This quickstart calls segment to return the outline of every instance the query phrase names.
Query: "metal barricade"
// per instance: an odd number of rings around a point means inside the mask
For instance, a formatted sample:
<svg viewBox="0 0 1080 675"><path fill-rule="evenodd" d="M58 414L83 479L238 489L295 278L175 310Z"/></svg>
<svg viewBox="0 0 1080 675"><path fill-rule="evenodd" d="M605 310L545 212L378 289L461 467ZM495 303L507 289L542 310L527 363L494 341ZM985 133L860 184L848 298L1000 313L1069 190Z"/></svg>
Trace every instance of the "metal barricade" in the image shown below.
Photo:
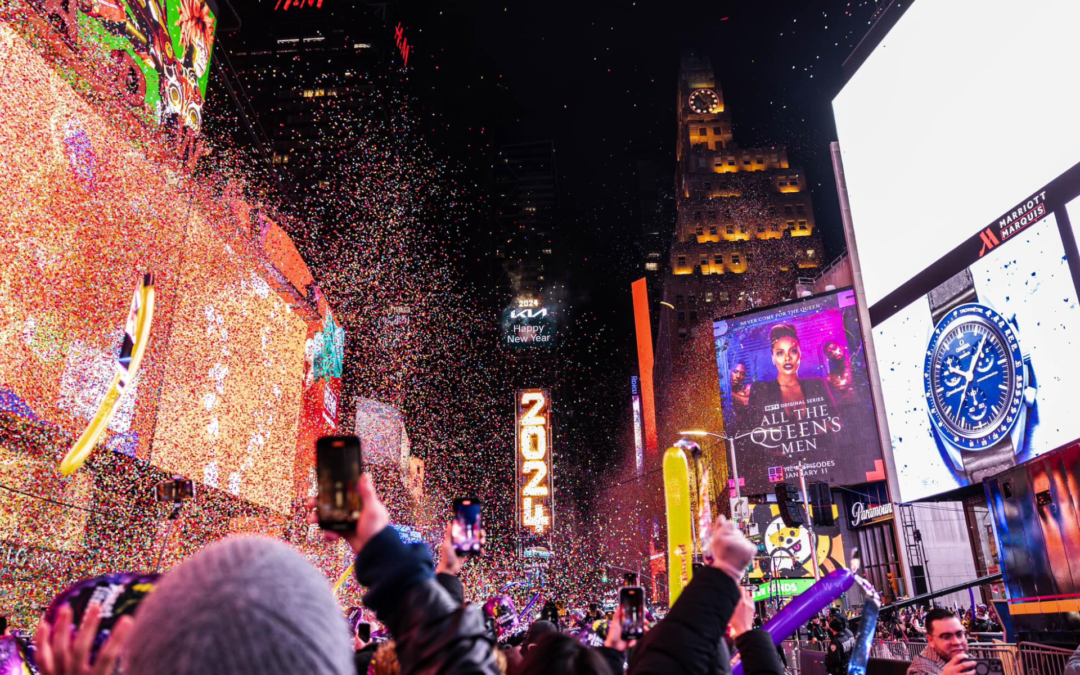
<svg viewBox="0 0 1080 675"><path fill-rule="evenodd" d="M1020 662L1018 646L1014 644L997 644L975 643L969 642L967 653L971 656L977 658L996 658L1002 660L1004 675L1023 675L1025 671Z"/></svg>
<svg viewBox="0 0 1080 675"><path fill-rule="evenodd" d="M1073 650L1042 645L1037 643L1022 642L1017 646L1023 675L1063 675L1069 657L1073 654Z"/></svg>
<svg viewBox="0 0 1080 675"><path fill-rule="evenodd" d="M1025 675L1026 669L1021 662L1017 645L1007 644L972 643L968 647L968 654L977 658L996 658L1002 660L1004 675ZM905 661L911 661L927 647L927 642L887 641L875 641L870 655L874 658L881 658ZM1038 675L1061 675L1062 670L1041 672ZM1032 659L1045 659L1051 655L1039 654L1036 658L1036 653L1032 649Z"/></svg>

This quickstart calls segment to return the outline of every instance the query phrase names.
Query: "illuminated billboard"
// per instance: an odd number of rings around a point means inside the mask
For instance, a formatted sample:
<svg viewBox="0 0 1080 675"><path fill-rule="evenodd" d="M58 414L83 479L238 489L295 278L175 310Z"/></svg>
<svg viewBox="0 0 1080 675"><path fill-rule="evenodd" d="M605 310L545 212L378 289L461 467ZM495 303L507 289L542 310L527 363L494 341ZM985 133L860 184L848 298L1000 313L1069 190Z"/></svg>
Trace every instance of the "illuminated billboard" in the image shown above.
<svg viewBox="0 0 1080 675"><path fill-rule="evenodd" d="M1078 345L1077 284L1080 278L1072 204L1080 193L1080 130L1073 119L1080 104L1080 81L1072 74L1075 36L1080 29L1080 4L1053 0L1032 0L1021 7L999 0L972 4L958 0L912 3L833 101L854 235L872 328L880 383L899 483L898 501L910 501L953 492L1077 439L1080 433L1071 401L1080 366L1067 357ZM1008 153L988 139L1005 131L1016 140ZM1002 92L1023 92L1025 101L1003 98ZM1015 39L1019 35L1039 35L1038 45Z"/></svg>
<svg viewBox="0 0 1080 675"><path fill-rule="evenodd" d="M913 276L967 240L975 229L989 222L1080 161L1080 132L1074 114L1080 107L1080 78L1075 77L1075 40L1080 31L1080 3L1063 0L1030 0L1018 5L1010 0L936 0L904 4L904 13L834 99L833 106L868 307L881 302ZM1035 42L1017 36L1038 36ZM992 139L1010 138L1007 145Z"/></svg>
<svg viewBox="0 0 1080 675"><path fill-rule="evenodd" d="M556 342L556 329L557 325L553 310L541 306L529 307L519 307L503 309L502 318L502 341L504 346L514 349L554 347Z"/></svg>
<svg viewBox="0 0 1080 675"><path fill-rule="evenodd" d="M408 467L409 445L404 416L397 408L373 399L360 397L356 401L355 427L357 436L361 439L361 450L364 464L401 465L403 469Z"/></svg>
<svg viewBox="0 0 1080 675"><path fill-rule="evenodd" d="M633 424L635 448L635 465L636 471L639 475L643 472L644 454L643 424L641 398L639 390L639 378L636 376L631 376L631 384Z"/></svg>
<svg viewBox="0 0 1080 675"><path fill-rule="evenodd" d="M176 310L170 339L170 350L150 461L158 466L283 513L288 510L293 497L294 461L304 374L307 325L259 275L255 264L221 239L208 224L194 216L179 282L187 289Z"/></svg>
<svg viewBox="0 0 1080 675"><path fill-rule="evenodd" d="M713 323L725 432L734 438L739 478L745 494L772 493L774 484L798 478L798 464L802 462L807 480L820 480L839 485L863 483L873 479L883 467L854 291L847 289L765 309L756 310Z"/></svg>
<svg viewBox="0 0 1080 675"><path fill-rule="evenodd" d="M751 536L752 540L764 547L766 553L756 557L748 575L751 580L763 580L764 575L774 579L814 579L813 560L814 553L811 549L811 536L815 542L819 569L822 576L845 566L845 555L839 524L827 527L815 526L813 534L805 527L790 528L784 524L776 504L761 504L754 506L749 521L760 534Z"/></svg>
<svg viewBox="0 0 1080 675"><path fill-rule="evenodd" d="M1062 217L1066 198L1075 204L1080 190L1080 164L1059 181L1024 198L1009 211L982 227L974 227L967 242L934 265L934 269L906 284L896 307L878 308L873 333L902 501L910 501L965 487L1075 440L1080 433L1072 398L1074 385L1080 376L1080 363L1062 356L1080 347L1080 310L1078 306L1075 234ZM984 237L994 242L992 250L984 242Z"/></svg>
<svg viewBox="0 0 1080 675"><path fill-rule="evenodd" d="M516 392L516 463L517 473L519 526L530 536L547 536L553 525L553 504L551 469L552 439L551 410L549 389L521 389Z"/></svg>
<svg viewBox="0 0 1080 675"><path fill-rule="evenodd" d="M79 3L53 2L29 2L24 6L42 15L50 28L71 51L65 56L70 77L90 82L92 87L105 90L147 110L159 121L173 115L191 129L200 130L216 28L216 18L207 0L149 0L129 3L124 0L87 0Z"/></svg>

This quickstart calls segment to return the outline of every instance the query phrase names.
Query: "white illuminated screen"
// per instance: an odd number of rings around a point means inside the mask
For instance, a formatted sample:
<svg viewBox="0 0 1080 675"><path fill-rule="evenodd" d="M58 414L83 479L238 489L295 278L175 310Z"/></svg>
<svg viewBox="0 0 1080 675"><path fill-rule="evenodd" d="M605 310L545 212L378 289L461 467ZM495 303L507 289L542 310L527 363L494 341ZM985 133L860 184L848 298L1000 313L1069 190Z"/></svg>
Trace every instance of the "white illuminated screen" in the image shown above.
<svg viewBox="0 0 1080 675"><path fill-rule="evenodd" d="M874 304L1020 201L1080 160L1080 82L1076 44L1080 29L1080 1L1070 0L916 0L833 101L833 105L868 305Z"/></svg>

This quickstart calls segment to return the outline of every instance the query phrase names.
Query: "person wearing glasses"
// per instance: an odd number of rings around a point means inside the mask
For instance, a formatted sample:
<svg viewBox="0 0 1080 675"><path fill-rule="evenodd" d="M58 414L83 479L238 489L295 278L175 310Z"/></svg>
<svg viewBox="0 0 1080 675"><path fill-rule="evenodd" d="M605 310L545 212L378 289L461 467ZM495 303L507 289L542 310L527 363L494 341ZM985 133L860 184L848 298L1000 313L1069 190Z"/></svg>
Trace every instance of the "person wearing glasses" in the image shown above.
<svg viewBox="0 0 1080 675"><path fill-rule="evenodd" d="M928 645L919 655L915 656L907 671L907 675L965 675L974 673L976 664L969 660L967 638L963 625L953 612L942 608L936 608L927 613L925 619L925 626Z"/></svg>

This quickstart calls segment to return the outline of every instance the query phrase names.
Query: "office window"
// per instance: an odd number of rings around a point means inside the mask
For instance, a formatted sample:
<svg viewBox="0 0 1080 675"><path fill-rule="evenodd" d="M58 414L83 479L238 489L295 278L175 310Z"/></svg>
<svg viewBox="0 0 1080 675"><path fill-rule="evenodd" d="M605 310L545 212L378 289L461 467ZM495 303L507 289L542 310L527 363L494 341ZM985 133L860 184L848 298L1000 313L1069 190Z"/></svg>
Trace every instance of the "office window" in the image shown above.
<svg viewBox="0 0 1080 675"><path fill-rule="evenodd" d="M690 311L689 316L690 314L690 321L693 322L697 321L697 312L695 311Z"/></svg>
<svg viewBox="0 0 1080 675"><path fill-rule="evenodd" d="M722 135L722 127L718 126L713 128L713 131L714 135Z"/></svg>
<svg viewBox="0 0 1080 675"><path fill-rule="evenodd" d="M739 254L733 252L732 257L732 264L735 265L740 265L741 263L741 259Z"/></svg>
<svg viewBox="0 0 1080 675"><path fill-rule="evenodd" d="M744 158L743 163L743 164L747 166L751 165L751 160L748 158Z"/></svg>
<svg viewBox="0 0 1080 675"><path fill-rule="evenodd" d="M796 211L799 215L803 215L805 212L805 208L803 204L800 204L796 205Z"/></svg>
<svg viewBox="0 0 1080 675"><path fill-rule="evenodd" d="M693 216L694 220L701 220L702 218L702 212L700 211L694 211Z"/></svg>
<svg viewBox="0 0 1080 675"><path fill-rule="evenodd" d="M786 187L787 185L787 183L786 179L781 179L780 181L779 179L778 185L782 187Z"/></svg>
<svg viewBox="0 0 1080 675"><path fill-rule="evenodd" d="M681 311L677 311L677 319L679 323L685 323L685 312Z"/></svg>
<svg viewBox="0 0 1080 675"><path fill-rule="evenodd" d="M764 223L758 223L757 226L757 233L761 233L765 232L766 228Z"/></svg>
<svg viewBox="0 0 1080 675"><path fill-rule="evenodd" d="M769 215L773 215L773 216L777 215L777 207L773 206L769 206L768 211Z"/></svg>
<svg viewBox="0 0 1080 675"><path fill-rule="evenodd" d="M696 228L696 235L701 236L704 234L704 228L703 226L699 224Z"/></svg>
<svg viewBox="0 0 1080 675"><path fill-rule="evenodd" d="M736 164L736 162L734 158L729 158L728 161L728 165L731 166L735 166Z"/></svg>
<svg viewBox="0 0 1080 675"><path fill-rule="evenodd" d="M689 305L690 304L696 304L696 295L694 294L689 294L687 297Z"/></svg>
<svg viewBox="0 0 1080 675"><path fill-rule="evenodd" d="M686 256L678 256L677 258L677 262L678 266L682 267L686 266L687 260L686 261Z"/></svg>
<svg viewBox="0 0 1080 675"><path fill-rule="evenodd" d="M798 223L798 229L801 230L806 230L807 228L807 221L805 220L799 220Z"/></svg>
<svg viewBox="0 0 1080 675"><path fill-rule="evenodd" d="M708 291L705 295L705 303L709 303L713 302L714 296L713 298L713 293L709 292Z"/></svg>
<svg viewBox="0 0 1080 675"><path fill-rule="evenodd" d="M545 255L551 255L552 253L552 249L542 249L542 253Z"/></svg>
<svg viewBox="0 0 1080 675"><path fill-rule="evenodd" d="M712 187L711 182L705 182L704 185L704 191L709 192L711 191Z"/></svg>
<svg viewBox="0 0 1080 675"><path fill-rule="evenodd" d="M746 263L748 266L752 263L753 259L753 254L751 253L747 253L745 257L746 257Z"/></svg>
<svg viewBox="0 0 1080 675"><path fill-rule="evenodd" d="M734 234L734 226L733 224L729 224L726 228L726 232L729 236Z"/></svg>
<svg viewBox="0 0 1080 675"><path fill-rule="evenodd" d="M793 215L793 207L790 205L785 205L784 210L786 215Z"/></svg>
<svg viewBox="0 0 1080 675"><path fill-rule="evenodd" d="M714 150L719 151L724 149L724 145L722 141L718 140L714 142Z"/></svg>
<svg viewBox="0 0 1080 675"><path fill-rule="evenodd" d="M780 224L777 222L773 222L771 225L771 231L774 232L779 232L780 230Z"/></svg>
<svg viewBox="0 0 1080 675"><path fill-rule="evenodd" d="M723 265L723 258L722 254L719 254L719 253L714 255L715 264L719 266L719 265Z"/></svg>
<svg viewBox="0 0 1080 675"><path fill-rule="evenodd" d="M709 263L709 261L707 257L703 255L700 260L700 266L703 268L708 267Z"/></svg>
<svg viewBox="0 0 1080 675"><path fill-rule="evenodd" d="M730 295L727 291L722 291L718 293L718 298L720 302L726 303L730 301Z"/></svg>
<svg viewBox="0 0 1080 675"><path fill-rule="evenodd" d="M756 159L756 163L760 165L763 165L763 160L761 157L757 157Z"/></svg>
<svg viewBox="0 0 1080 675"><path fill-rule="evenodd" d="M711 220L712 220L716 218L716 212L712 210L711 210L707 212L707 218Z"/></svg>
<svg viewBox="0 0 1080 675"><path fill-rule="evenodd" d="M676 305L682 305L684 301L684 296L680 294L676 294Z"/></svg>
<svg viewBox="0 0 1080 675"><path fill-rule="evenodd" d="M743 224L741 224L739 230L740 228L740 233L745 234L748 232L747 225Z"/></svg>
<svg viewBox="0 0 1080 675"><path fill-rule="evenodd" d="M715 157L714 160L714 166L722 166L723 164L723 158L721 157Z"/></svg>
<svg viewBox="0 0 1080 675"><path fill-rule="evenodd" d="M645 262L645 269L648 271L659 271L660 267L658 262Z"/></svg>
<svg viewBox="0 0 1080 675"><path fill-rule="evenodd" d="M791 220L787 220L787 227L790 231L795 229L795 221Z"/></svg>
<svg viewBox="0 0 1080 675"><path fill-rule="evenodd" d="M709 231L710 235L717 235L718 231L716 226L710 226Z"/></svg>
<svg viewBox="0 0 1080 675"><path fill-rule="evenodd" d="M706 128L702 127L703 128L699 128L699 136L707 136L707 132L708 133Z"/></svg>

